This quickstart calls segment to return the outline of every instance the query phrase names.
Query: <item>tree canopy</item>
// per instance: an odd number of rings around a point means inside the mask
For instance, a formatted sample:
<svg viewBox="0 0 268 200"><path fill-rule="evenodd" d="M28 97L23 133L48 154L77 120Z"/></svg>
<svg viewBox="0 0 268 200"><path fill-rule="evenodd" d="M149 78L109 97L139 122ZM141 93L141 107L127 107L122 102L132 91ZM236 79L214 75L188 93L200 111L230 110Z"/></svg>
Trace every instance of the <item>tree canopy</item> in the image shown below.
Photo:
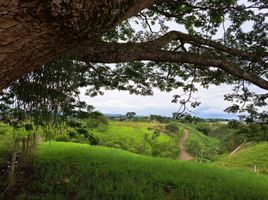
<svg viewBox="0 0 268 200"><path fill-rule="evenodd" d="M152 88L156 87L163 91L169 91L181 87L190 95L185 99L178 95L174 96L173 102L181 101L183 112L187 103L194 107L200 104L189 97L197 90L196 84L207 88L211 85L230 84L234 85L234 93L225 95L226 100L235 101L234 105L226 110L227 112L248 111L253 117L261 119L267 117L267 111L259 113L256 106L262 107L267 105L268 75L268 42L267 33L268 25L267 14L268 4L267 0L250 0L246 1L230 0L225 1L211 0L133 0L129 1L121 0L70 0L55 0L43 1L39 0L25 1L14 0L0 5L0 75L0 89L4 88L33 69L55 58L63 58L75 61L83 67L87 66L87 78L84 82L84 86L89 86L88 94L95 95L101 92L101 88L127 90L133 93L145 95L152 95ZM257 93L249 89L251 84L263 89L261 93ZM112 63L116 65L107 65Z"/></svg>

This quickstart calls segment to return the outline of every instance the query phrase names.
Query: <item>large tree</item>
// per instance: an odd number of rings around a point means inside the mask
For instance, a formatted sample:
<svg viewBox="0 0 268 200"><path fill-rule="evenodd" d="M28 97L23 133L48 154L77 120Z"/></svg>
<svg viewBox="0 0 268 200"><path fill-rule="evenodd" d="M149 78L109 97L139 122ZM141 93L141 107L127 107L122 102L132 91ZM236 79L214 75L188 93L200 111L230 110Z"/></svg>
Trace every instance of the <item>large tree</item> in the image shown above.
<svg viewBox="0 0 268 200"><path fill-rule="evenodd" d="M4 88L33 69L52 60L63 56L73 60L81 61L90 65L96 76L104 78L96 80L95 85L100 86L105 85L111 88L124 88L136 93L139 88L143 94L150 93L150 86L156 86L163 90L169 90L181 86L191 94L196 90L193 83L199 83L205 87L211 84L229 83L237 85L235 94L226 96L227 100L239 99L240 102L251 100L257 104L263 106L268 96L267 94L255 94L247 89L248 84L253 84L268 91L268 75L267 71L268 47L267 30L268 4L267 0L252 0L246 1L228 0L224 1L212 0L76 0L12 0L8 1L0 0L0 89ZM115 68L93 63L119 63ZM135 89L127 84L126 77L137 84ZM237 110L237 105L227 110L232 112ZM245 109L255 112L254 109L249 106ZM186 99L180 103L184 104L190 100ZM116 76L116 81L108 79ZM147 61L145 62L133 62L134 61ZM190 84L186 81L191 79ZM193 107L197 104L192 102Z"/></svg>

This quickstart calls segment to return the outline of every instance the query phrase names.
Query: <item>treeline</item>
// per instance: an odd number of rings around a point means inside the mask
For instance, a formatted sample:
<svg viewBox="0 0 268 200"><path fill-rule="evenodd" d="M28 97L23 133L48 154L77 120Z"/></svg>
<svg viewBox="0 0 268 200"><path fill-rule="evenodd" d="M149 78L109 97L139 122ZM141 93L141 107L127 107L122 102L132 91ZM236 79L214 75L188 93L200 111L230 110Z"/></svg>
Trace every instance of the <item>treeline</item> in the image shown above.
<svg viewBox="0 0 268 200"><path fill-rule="evenodd" d="M190 123L209 122L229 122L232 121L228 119L216 118L209 118L207 119L194 116L187 114L182 114L178 116L177 117L177 113L175 113L174 112L173 117L169 117L160 115L140 116L137 116L135 112L128 112L124 115L120 115L112 114L106 115L106 117L112 120L123 121L128 120L144 122L149 121L156 121L162 123L168 123L172 121L175 121L181 123Z"/></svg>

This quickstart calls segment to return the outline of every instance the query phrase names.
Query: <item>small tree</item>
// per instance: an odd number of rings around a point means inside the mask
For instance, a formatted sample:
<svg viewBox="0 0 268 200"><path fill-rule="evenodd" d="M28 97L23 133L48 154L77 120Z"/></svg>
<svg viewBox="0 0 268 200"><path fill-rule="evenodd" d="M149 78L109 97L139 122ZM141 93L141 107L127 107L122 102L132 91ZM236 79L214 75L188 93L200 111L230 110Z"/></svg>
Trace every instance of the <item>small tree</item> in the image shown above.
<svg viewBox="0 0 268 200"><path fill-rule="evenodd" d="M171 133L175 133L179 131L179 129L178 125L174 123L169 123L171 124L167 124L165 127L166 130Z"/></svg>
<svg viewBox="0 0 268 200"><path fill-rule="evenodd" d="M108 121L106 117L101 113L96 111L92 112L91 112L86 120L86 126L90 128L97 128L102 125L103 126L104 126L108 125Z"/></svg>
<svg viewBox="0 0 268 200"><path fill-rule="evenodd" d="M128 112L127 111L126 116L129 120L133 120L133 119L136 114L135 112Z"/></svg>

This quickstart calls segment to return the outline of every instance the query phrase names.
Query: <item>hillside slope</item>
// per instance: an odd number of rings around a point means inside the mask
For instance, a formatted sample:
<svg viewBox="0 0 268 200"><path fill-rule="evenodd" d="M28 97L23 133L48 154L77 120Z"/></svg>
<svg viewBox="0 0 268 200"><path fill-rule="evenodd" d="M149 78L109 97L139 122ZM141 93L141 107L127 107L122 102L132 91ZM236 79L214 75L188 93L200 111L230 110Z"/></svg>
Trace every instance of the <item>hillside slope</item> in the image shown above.
<svg viewBox="0 0 268 200"><path fill-rule="evenodd" d="M126 121L122 122L118 121L110 121L108 126L102 126L96 129L90 129L89 131L95 135L100 141L99 145L118 148L126 150L132 152L147 155L151 155L155 156L162 157L176 158L178 154L177 142L178 134L180 133L172 134L165 134L165 125L157 122L140 122ZM158 131L157 136L154 135L156 130Z"/></svg>
<svg viewBox="0 0 268 200"><path fill-rule="evenodd" d="M21 182L23 186L19 199L70 199L125 200L161 200L166 199L171 200L175 199L192 200L268 200L268 177L247 172L235 170L225 170L220 168L198 163L187 162L139 155L117 149L102 147L95 147L83 144L65 143L52 142L39 145L35 154L31 174L26 174L24 178Z"/></svg>
<svg viewBox="0 0 268 200"><path fill-rule="evenodd" d="M218 138L214 137L207 136L202 133L190 125L181 124L181 128L182 127L189 132L189 136L187 140L185 142L185 147L188 152L193 156L199 159L204 161L207 160L213 160L217 157L220 146L220 142Z"/></svg>
<svg viewBox="0 0 268 200"><path fill-rule="evenodd" d="M263 173L268 175L268 142L263 142L259 143L254 143L249 145L235 153L231 155L225 156L227 157L222 158L215 163L218 165L220 165L228 167L241 168L247 169L252 171L256 170L254 169L256 165L256 168L257 172Z"/></svg>

